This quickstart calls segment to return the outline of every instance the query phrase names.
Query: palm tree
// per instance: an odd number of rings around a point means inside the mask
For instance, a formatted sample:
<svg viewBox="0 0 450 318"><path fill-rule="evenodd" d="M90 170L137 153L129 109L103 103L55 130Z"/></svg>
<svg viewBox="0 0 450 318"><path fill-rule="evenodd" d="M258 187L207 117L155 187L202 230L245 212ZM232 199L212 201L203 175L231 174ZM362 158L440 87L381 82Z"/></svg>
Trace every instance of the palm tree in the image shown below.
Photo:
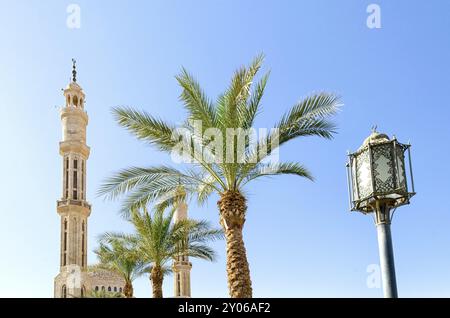
<svg viewBox="0 0 450 318"><path fill-rule="evenodd" d="M243 67L236 71L228 88L214 103L207 97L196 80L185 69L176 77L182 89L180 98L189 114L186 122L177 127L147 113L128 108L114 108L113 112L118 123L141 140L154 145L161 151L173 154L175 148L185 158L189 159L191 164L188 169L178 169L167 166L156 166L144 168L133 167L120 171L105 181L98 193L112 199L127 193L123 206L123 211L146 204L177 188L181 181L187 191L196 194L199 202L203 204L212 193L218 193L220 198L217 203L220 215L220 222L225 232L226 239L228 284L231 297L252 297L252 291L249 267L242 233L247 210L246 199L243 189L250 181L263 177L284 174L291 174L313 180L312 174L303 166L295 162L271 162L270 158L281 145L298 137L315 136L331 139L337 127L328 119L336 113L341 105L339 96L325 92L312 94L294 105L274 126L274 130L252 143L245 135L254 125L255 119L260 111L260 103L264 93L269 74L268 72L255 83L255 77L262 65L263 57L259 56L247 67Z"/></svg>
<svg viewBox="0 0 450 318"><path fill-rule="evenodd" d="M110 238L106 241L100 239L100 243L99 248L94 251L97 255L100 261L100 263L92 267L112 271L120 275L124 279L125 283L123 293L126 298L133 298L133 281L139 276L146 272L145 264L135 252L132 246L126 241L116 238Z"/></svg>
<svg viewBox="0 0 450 318"><path fill-rule="evenodd" d="M215 252L206 244L211 241L223 238L223 232L219 229L212 229L208 222L204 221L184 220L174 223L172 222L174 211L167 213L159 209L155 211L152 217L145 207L141 213L135 208L131 213L130 220L135 229L136 233L132 235L116 233L106 233L101 240L109 242L117 240L122 240L133 246L135 253L144 263L149 265L146 271L150 273L150 277L154 298L162 298L163 294L162 287L164 276L171 272L169 261L176 259L181 255L212 261L215 261Z"/></svg>

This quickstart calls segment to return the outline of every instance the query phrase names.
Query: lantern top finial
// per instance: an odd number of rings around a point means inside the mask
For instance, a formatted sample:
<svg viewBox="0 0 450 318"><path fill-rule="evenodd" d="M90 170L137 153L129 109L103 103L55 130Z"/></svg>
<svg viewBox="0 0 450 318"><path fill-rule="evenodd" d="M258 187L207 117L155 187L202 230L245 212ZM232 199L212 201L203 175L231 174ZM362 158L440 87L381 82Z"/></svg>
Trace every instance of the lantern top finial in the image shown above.
<svg viewBox="0 0 450 318"><path fill-rule="evenodd" d="M376 132L377 130L377 125L376 124L372 126L372 133Z"/></svg>
<svg viewBox="0 0 450 318"><path fill-rule="evenodd" d="M365 147L370 143L371 144L385 142L390 140L387 134L381 133L376 130L377 128L377 126L375 124L372 128L372 132L371 133L364 141L361 147L359 148L361 149Z"/></svg>

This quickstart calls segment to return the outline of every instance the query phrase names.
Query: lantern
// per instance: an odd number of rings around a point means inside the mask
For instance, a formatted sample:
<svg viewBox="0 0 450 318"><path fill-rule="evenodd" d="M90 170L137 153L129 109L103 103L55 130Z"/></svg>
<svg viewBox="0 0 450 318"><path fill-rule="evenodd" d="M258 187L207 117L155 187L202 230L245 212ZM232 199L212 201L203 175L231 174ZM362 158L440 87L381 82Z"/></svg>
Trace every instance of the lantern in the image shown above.
<svg viewBox="0 0 450 318"><path fill-rule="evenodd" d="M349 160L347 164L348 172L350 204L351 210L366 213L375 212L377 203L384 204L391 208L395 208L402 205L409 204L411 198L415 193L412 172L410 149L410 145L399 143L395 137L390 140L387 135L373 131L371 135L366 139L361 147L354 153L349 154ZM410 178L408 183L407 174Z"/></svg>

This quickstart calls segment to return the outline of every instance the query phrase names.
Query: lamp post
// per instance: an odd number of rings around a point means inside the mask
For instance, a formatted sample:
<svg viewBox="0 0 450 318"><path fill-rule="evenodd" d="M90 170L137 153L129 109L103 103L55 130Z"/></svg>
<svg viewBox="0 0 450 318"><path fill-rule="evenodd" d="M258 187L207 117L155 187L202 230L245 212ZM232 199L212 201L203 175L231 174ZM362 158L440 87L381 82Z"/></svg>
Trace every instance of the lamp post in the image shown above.
<svg viewBox="0 0 450 318"><path fill-rule="evenodd" d="M402 205L409 204L411 196L415 195L410 152L410 145L399 143L394 136L391 140L386 134L379 133L374 128L371 134L356 152L348 154L347 171L350 207L351 211L358 211L364 214L373 214L377 230L381 271L384 297L389 298L398 298L395 273L394 257L390 226L393 214L396 208Z"/></svg>

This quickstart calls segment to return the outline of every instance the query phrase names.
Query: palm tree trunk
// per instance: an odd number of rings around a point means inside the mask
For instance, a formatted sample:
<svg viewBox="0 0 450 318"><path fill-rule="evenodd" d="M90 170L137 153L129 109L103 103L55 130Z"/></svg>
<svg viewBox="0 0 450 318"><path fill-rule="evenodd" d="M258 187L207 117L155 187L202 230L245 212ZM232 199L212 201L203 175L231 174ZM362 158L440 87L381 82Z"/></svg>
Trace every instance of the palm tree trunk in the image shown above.
<svg viewBox="0 0 450 318"><path fill-rule="evenodd" d="M133 287L131 283L132 282L126 282L123 290L123 293L126 298L132 298L133 296Z"/></svg>
<svg viewBox="0 0 450 318"><path fill-rule="evenodd" d="M151 272L151 278L153 293L153 298L163 298L162 283L163 285L163 275L162 270L160 266L153 266Z"/></svg>
<svg viewBox="0 0 450 318"><path fill-rule="evenodd" d="M227 269L229 294L233 298L252 298L252 290L249 266L247 259L242 232L245 221L245 215L247 207L245 198L240 192L232 191L227 191L222 194L218 204L220 214L221 224L224 230L226 238L227 260Z"/></svg>

